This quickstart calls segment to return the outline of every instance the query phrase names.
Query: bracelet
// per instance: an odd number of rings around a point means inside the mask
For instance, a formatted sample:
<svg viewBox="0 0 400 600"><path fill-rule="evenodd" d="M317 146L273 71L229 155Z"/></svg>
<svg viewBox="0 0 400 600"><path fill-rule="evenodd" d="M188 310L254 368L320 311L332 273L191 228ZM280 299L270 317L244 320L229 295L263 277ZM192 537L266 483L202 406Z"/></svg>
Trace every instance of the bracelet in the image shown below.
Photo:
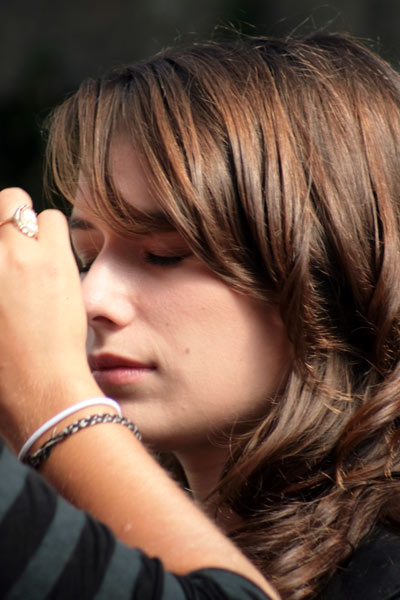
<svg viewBox="0 0 400 600"><path fill-rule="evenodd" d="M35 442L47 431L63 420L63 419L80 410L95 405L106 405L112 407L117 411L119 416L122 416L121 410L119 404L114 400L104 397L97 397L95 398L91 398L78 403L62 411L46 422L34 432L24 444L21 449L18 455L18 459L22 462L24 461L25 457Z"/></svg>
<svg viewBox="0 0 400 600"><path fill-rule="evenodd" d="M36 451L31 455L27 455L23 461L37 470L44 460L48 459L54 446L67 438L71 435L88 427L104 423L118 423L127 427L136 437L140 442L141 438L141 435L136 425L126 418L119 415L106 413L108 414L95 414L88 417L84 417L67 426L58 434L48 440Z"/></svg>

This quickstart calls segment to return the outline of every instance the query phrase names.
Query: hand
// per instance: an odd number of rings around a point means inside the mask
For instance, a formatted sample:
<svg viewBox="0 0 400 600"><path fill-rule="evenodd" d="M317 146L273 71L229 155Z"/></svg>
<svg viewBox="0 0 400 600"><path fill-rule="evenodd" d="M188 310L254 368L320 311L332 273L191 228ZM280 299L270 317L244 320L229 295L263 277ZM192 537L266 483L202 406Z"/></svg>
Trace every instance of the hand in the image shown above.
<svg viewBox="0 0 400 600"><path fill-rule="evenodd" d="M80 286L80 279L70 245L67 221L60 211L46 210L38 216L39 232L37 239L26 237L13 223L0 225L0 433L16 450L34 429L67 405L82 399L87 387L86 397L101 393L91 376L86 357L85 345L87 324ZM31 198L21 189L12 188L0 191L0 223L12 216L18 206L25 204L32 206Z"/></svg>

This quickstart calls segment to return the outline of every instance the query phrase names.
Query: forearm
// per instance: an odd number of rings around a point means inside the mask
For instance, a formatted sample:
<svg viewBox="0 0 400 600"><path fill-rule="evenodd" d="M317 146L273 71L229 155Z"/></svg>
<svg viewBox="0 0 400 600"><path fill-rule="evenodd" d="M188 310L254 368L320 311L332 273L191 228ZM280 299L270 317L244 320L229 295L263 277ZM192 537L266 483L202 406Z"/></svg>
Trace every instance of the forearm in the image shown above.
<svg viewBox="0 0 400 600"><path fill-rule="evenodd" d="M7 450L0 439L0 565L0 586L1 596L24 598L30 597L32 589L43 599L48 597L62 599L76 598L126 600L147 600L151 597L161 600L213 600L217 597L226 600L262 600L266 597L247 581L231 573L217 570L194 572L181 578L165 571L156 559L151 559L138 550L132 549L116 541L108 529L70 505L53 491L34 471L19 464Z"/></svg>
<svg viewBox="0 0 400 600"><path fill-rule="evenodd" d="M44 465L43 473L63 495L110 527L119 539L132 546L138 547L148 555L159 557L166 569L178 574L184 574L194 570L211 567L232 570L245 576L259 585L273 597L273 593L261 575L243 555L201 512L193 503L170 479L130 432L117 424L108 424L95 427L78 433L56 447L51 457ZM99 411L104 411L104 407L99 406Z"/></svg>
<svg viewBox="0 0 400 600"><path fill-rule="evenodd" d="M139 548L149 556L159 558L166 570L183 575L203 568L217 568L230 570L242 575L257 584L272 598L278 598L258 571L176 485L129 430L121 425L108 423L95 426L78 432L55 446L49 459L43 462L40 471L63 496L107 525L118 538L130 546ZM46 418L89 396L101 396L100 390L90 376L81 378L80 383L65 380L63 387L59 387L57 395L50 399L46 387L46 399L36 398L39 405L46 404ZM114 411L100 403L68 417L57 426L57 432L80 417ZM40 411L30 411L27 427L31 432L43 422ZM16 428L14 435L17 441L14 450L18 450L24 440ZM33 450L39 447L54 432L48 432L37 441Z"/></svg>

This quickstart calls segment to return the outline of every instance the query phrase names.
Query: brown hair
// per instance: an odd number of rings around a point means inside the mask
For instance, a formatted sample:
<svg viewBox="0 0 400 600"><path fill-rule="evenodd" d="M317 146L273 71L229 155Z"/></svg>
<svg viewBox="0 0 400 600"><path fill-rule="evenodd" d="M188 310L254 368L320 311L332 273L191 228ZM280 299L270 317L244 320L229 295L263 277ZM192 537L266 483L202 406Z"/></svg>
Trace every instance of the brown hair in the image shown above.
<svg viewBox="0 0 400 600"><path fill-rule="evenodd" d="M242 38L230 42L194 44L186 48L166 50L148 61L83 83L79 91L54 112L50 132L48 161L52 187L72 202L79 172L84 169L91 181L93 209L126 234L146 221L146 215L133 215L116 192L108 166L109 148L115 133L125 132L140 155L159 202L169 219L211 269L239 292L278 303L294 349L295 359L283 394L271 403L263 421L239 439L232 440L232 459L226 467L219 493L221 506L228 506L241 516L243 525L231 534L247 555L264 571L285 599L313 598L341 563L378 522L400 527L400 344L399 336L400 290L399 204L400 200L400 78L389 65L364 46L342 35L315 35L304 40L288 39Z"/></svg>

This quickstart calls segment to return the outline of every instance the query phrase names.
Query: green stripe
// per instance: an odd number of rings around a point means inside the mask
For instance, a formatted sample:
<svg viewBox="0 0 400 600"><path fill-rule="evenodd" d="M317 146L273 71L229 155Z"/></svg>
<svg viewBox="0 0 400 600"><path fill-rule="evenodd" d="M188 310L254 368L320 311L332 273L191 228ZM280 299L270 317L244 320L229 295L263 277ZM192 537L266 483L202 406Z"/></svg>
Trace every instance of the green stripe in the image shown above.
<svg viewBox="0 0 400 600"><path fill-rule="evenodd" d="M135 586L138 574L141 567L141 553L137 550L126 547L117 541L114 552L106 571L104 578L100 587L95 596L95 600L119 600L130 599L133 597L132 592Z"/></svg>
<svg viewBox="0 0 400 600"><path fill-rule="evenodd" d="M77 510L61 498L58 498L54 517L39 547L27 565L20 578L14 585L6 597L7 600L20 600L24 598L31 600L42 600L51 590L57 581L71 555L74 551L78 542L85 523L85 515Z"/></svg>

